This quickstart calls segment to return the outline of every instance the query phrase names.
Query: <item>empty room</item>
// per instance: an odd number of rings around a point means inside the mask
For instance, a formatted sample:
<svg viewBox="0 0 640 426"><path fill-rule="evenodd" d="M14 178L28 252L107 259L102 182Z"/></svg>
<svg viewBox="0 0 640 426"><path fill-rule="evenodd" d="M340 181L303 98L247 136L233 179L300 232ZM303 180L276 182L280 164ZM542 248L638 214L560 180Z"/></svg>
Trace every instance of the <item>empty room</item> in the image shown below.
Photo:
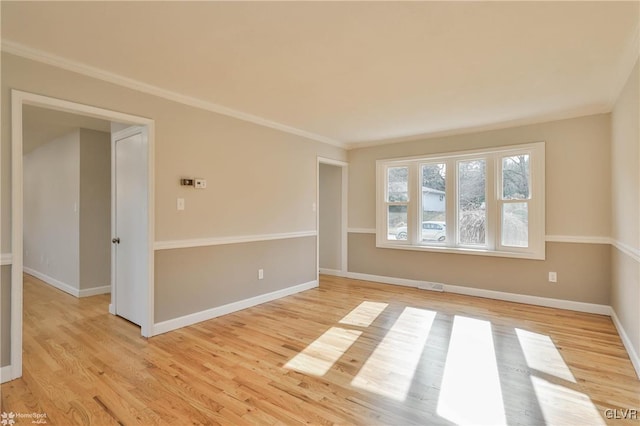
<svg viewBox="0 0 640 426"><path fill-rule="evenodd" d="M640 413L640 1L445 2L347 1L47 2L1 1L0 280L0 420L3 425L295 424L414 425L583 425L638 424Z"/></svg>

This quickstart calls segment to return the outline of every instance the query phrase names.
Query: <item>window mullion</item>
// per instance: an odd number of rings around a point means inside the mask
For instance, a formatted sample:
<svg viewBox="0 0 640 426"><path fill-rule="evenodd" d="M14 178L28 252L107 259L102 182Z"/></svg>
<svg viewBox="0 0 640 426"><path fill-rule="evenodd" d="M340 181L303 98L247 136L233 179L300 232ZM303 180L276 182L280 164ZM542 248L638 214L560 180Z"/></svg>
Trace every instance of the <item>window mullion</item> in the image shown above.
<svg viewBox="0 0 640 426"><path fill-rule="evenodd" d="M445 191L446 221L447 225L446 234L446 245L450 247L456 247L458 244L457 218L458 220L457 208L458 210L457 201L458 193L457 184L458 186L457 179L456 162L454 158L446 161L446 168L447 172L445 178Z"/></svg>
<svg viewBox="0 0 640 426"><path fill-rule="evenodd" d="M498 165L499 161L496 160L497 156L493 155L485 157L486 165L486 181L485 185L486 197L486 227L485 234L487 249L492 250L496 249L499 239L498 234L502 233L499 221L499 205L498 197L499 191L498 184L500 173L498 170Z"/></svg>

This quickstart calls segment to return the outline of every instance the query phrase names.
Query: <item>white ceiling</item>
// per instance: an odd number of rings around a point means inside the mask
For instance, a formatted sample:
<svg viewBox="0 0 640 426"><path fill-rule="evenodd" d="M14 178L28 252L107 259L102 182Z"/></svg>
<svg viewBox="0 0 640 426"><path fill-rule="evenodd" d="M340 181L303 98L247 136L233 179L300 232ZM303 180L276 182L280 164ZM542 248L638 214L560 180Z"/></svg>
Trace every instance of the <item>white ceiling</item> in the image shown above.
<svg viewBox="0 0 640 426"><path fill-rule="evenodd" d="M438 134L499 127L610 111L638 55L639 2L186 2L1 2L3 50L12 51L35 49L64 60L93 67L152 86L166 94L202 101L207 107L324 140L353 146Z"/></svg>

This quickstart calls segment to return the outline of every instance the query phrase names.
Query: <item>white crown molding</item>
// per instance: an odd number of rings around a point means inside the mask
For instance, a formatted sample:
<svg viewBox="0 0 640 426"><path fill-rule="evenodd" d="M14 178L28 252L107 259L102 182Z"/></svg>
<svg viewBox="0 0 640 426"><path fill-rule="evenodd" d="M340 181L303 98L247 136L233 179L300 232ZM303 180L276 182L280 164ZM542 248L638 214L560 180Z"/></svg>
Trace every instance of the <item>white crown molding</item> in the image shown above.
<svg viewBox="0 0 640 426"><path fill-rule="evenodd" d="M626 349L630 359L635 369L637 375L640 380L640 357L637 352L627 334L614 309L611 307L611 317L614 324L617 330Z"/></svg>
<svg viewBox="0 0 640 426"><path fill-rule="evenodd" d="M248 243L264 241L276 240L317 236L317 231L306 231L286 233L253 235L241 236L219 237L192 239L157 241L154 245L155 250L177 249L186 248L233 244L242 243Z"/></svg>
<svg viewBox="0 0 640 426"><path fill-rule="evenodd" d="M557 121L579 118L592 115L610 113L614 105L609 102L600 104L584 106L565 111L538 116L521 118L495 123L487 123L469 127L445 129L421 134L400 137L366 141L355 141L345 143L347 150L370 148L385 145L416 142L432 140L438 138L443 138L492 131L496 131Z"/></svg>
<svg viewBox="0 0 640 426"><path fill-rule="evenodd" d="M617 240L612 240L612 245L620 251L624 253L633 259L637 262L640 262L640 249L635 248L621 242Z"/></svg>
<svg viewBox="0 0 640 426"><path fill-rule="evenodd" d="M11 265L12 263L13 258L12 253L2 253L0 256L0 265L4 266L5 265Z"/></svg>
<svg viewBox="0 0 640 426"><path fill-rule="evenodd" d="M208 320L255 306L261 304L317 287L319 282L315 280L309 282L297 285L276 291L231 303L221 306L198 312L173 319L154 324L152 335L157 335Z"/></svg>
<svg viewBox="0 0 640 426"><path fill-rule="evenodd" d="M545 241L548 242L572 243L593 244L611 244L612 242L611 238L607 237L595 236L580 236L558 235L545 235Z"/></svg>
<svg viewBox="0 0 640 426"><path fill-rule="evenodd" d="M120 75L36 49L9 40L3 39L1 45L1 50L7 53L50 65L114 84L193 107L209 111L280 131L346 149L346 144L337 140L280 123L258 116L240 111L190 96L185 95Z"/></svg>

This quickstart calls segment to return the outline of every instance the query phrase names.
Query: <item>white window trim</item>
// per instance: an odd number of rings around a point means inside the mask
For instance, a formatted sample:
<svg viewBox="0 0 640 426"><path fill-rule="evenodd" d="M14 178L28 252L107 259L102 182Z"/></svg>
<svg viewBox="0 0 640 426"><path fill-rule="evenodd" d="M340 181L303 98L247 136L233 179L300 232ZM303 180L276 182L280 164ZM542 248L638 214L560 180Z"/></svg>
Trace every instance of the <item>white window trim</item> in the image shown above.
<svg viewBox="0 0 640 426"><path fill-rule="evenodd" d="M545 142L537 142L525 144L505 146L474 150L443 153L419 156L377 160L376 165L376 247L385 248L431 252L463 254L545 260ZM530 154L530 187L532 198L528 200L529 214L529 246L525 248L501 246L500 234L501 205L505 201L498 198L501 188L501 158L507 155ZM487 158L486 181L486 210L487 214L486 231L486 247L459 246L456 241L457 207L457 179L454 175L458 160ZM420 188L420 164L442 162L447 163L446 188L447 237L444 243L418 244L421 221L419 194L416 185ZM408 223L414 225L408 228L408 240L389 240L387 233L386 167L409 166L409 184Z"/></svg>

